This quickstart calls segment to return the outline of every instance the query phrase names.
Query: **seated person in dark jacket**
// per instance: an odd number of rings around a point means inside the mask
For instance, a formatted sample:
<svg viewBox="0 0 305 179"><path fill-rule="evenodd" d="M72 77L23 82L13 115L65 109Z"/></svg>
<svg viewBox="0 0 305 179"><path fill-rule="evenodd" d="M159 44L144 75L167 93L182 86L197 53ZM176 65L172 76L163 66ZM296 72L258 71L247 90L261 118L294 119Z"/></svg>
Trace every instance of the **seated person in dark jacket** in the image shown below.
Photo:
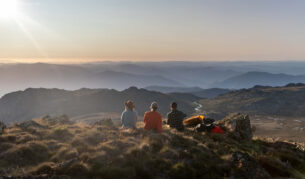
<svg viewBox="0 0 305 179"><path fill-rule="evenodd" d="M167 119L167 124L170 125L171 128L175 128L180 131L184 130L183 121L186 116L187 115L182 112L178 110L177 109L177 103L175 102L173 102L170 107L171 107L171 113L170 111L167 115L168 121Z"/></svg>

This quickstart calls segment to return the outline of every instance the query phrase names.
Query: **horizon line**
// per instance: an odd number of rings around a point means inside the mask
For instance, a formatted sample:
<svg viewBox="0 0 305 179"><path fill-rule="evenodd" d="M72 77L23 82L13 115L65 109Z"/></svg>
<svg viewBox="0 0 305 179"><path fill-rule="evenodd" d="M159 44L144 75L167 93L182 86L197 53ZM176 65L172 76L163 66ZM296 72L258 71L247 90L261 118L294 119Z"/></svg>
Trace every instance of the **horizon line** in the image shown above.
<svg viewBox="0 0 305 179"><path fill-rule="evenodd" d="M48 59L44 58L28 58L16 59L0 58L0 64L33 64L37 63L50 64L84 64L105 63L170 63L185 63L183 62L192 63L256 63L276 63L287 62L285 63L294 62L305 62L305 59L299 60L294 59L288 60L279 60L275 59L261 60L169 60L171 59L163 60L141 60L119 59L91 59L69 58L52 58Z"/></svg>

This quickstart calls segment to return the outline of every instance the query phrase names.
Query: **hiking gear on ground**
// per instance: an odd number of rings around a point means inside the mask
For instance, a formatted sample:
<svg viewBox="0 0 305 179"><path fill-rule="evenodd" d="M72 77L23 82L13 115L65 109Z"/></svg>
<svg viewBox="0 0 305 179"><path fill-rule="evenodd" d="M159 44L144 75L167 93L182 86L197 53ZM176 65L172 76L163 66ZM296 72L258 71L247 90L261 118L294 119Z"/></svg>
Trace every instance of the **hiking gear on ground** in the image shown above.
<svg viewBox="0 0 305 179"><path fill-rule="evenodd" d="M201 123L203 124L199 124L195 127L195 131L200 132L209 132L214 128L214 124L205 124Z"/></svg>
<svg viewBox="0 0 305 179"><path fill-rule="evenodd" d="M198 125L199 124L201 124L204 119L204 116L202 115L198 115L200 116L194 116L183 121L183 124L188 127L194 127Z"/></svg>
<svg viewBox="0 0 305 179"><path fill-rule="evenodd" d="M162 116L159 112L149 111L144 114L144 124L145 122L144 129L147 130L154 130L158 132L159 133L163 132L162 131Z"/></svg>
<svg viewBox="0 0 305 179"><path fill-rule="evenodd" d="M207 125L208 124L212 124L216 121L214 119L210 118L204 118L203 123Z"/></svg>
<svg viewBox="0 0 305 179"><path fill-rule="evenodd" d="M214 127L211 131L211 133L217 133L222 134L225 132L218 126L214 126Z"/></svg>
<svg viewBox="0 0 305 179"><path fill-rule="evenodd" d="M186 114L184 114L184 113L180 111L175 109L176 110L173 110L167 114L167 124L170 125L171 128L175 128L180 131L183 130L184 130L183 121L186 116Z"/></svg>
<svg viewBox="0 0 305 179"><path fill-rule="evenodd" d="M205 132L216 133L223 134L224 132L220 127L213 124L199 124L195 127L195 131L198 132Z"/></svg>

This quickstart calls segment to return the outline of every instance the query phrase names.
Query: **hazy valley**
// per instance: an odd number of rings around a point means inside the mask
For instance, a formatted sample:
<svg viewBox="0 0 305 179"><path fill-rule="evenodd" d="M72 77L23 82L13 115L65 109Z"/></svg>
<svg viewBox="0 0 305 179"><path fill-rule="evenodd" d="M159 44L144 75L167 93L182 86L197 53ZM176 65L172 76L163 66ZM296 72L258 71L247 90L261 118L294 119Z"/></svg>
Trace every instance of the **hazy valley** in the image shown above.
<svg viewBox="0 0 305 179"><path fill-rule="evenodd" d="M56 88L70 90L77 90L81 88L106 88L119 90L123 90L133 86L140 88L145 88L165 93L172 92L190 92L194 93L198 92L197 96L204 97L214 97L224 92L220 91L208 96L202 95L200 95L200 91L212 88L229 89L251 88L256 85L281 86L291 83L300 83L305 82L305 78L301 71L305 71L302 62L288 63L281 62L252 64L251 62L218 63L204 62L141 62L104 62L102 63L74 64L49 64L45 63L25 64L20 63L12 64L0 64L0 95L4 95L8 93L29 88ZM150 88L155 86L162 87L158 89ZM283 64L285 68L281 67Z"/></svg>

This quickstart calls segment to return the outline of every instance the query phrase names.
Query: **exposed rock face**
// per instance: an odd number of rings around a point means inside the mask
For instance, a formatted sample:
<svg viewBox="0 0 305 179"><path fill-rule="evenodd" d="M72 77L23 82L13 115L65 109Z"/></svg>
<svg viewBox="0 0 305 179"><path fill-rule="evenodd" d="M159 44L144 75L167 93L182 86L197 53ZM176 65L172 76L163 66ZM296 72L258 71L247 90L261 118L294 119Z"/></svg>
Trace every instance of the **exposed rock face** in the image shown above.
<svg viewBox="0 0 305 179"><path fill-rule="evenodd" d="M253 136L251 126L250 119L248 115L238 113L234 113L229 115L222 120L217 122L217 124L227 129L235 138L243 140L251 140Z"/></svg>
<svg viewBox="0 0 305 179"><path fill-rule="evenodd" d="M6 127L6 125L2 122L0 120L0 135L3 134L4 130Z"/></svg>
<svg viewBox="0 0 305 179"><path fill-rule="evenodd" d="M232 156L231 159L233 170L231 170L231 178L239 178L258 179L262 179L260 178L267 179L272 178L267 171L260 166L255 160L246 153L239 152L235 152Z"/></svg>

